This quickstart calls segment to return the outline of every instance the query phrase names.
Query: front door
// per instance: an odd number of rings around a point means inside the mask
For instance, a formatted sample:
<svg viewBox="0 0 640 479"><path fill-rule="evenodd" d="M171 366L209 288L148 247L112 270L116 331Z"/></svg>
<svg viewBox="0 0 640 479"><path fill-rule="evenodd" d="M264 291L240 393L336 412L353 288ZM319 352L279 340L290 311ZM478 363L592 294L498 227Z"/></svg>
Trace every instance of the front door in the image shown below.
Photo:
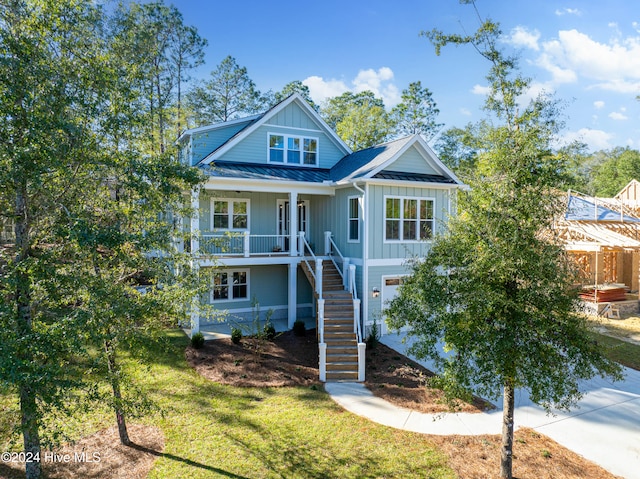
<svg viewBox="0 0 640 479"><path fill-rule="evenodd" d="M277 208L278 212L277 225L277 232L283 251L289 251L290 229L290 204L289 200L278 200ZM306 200L298 201L297 218L298 231L304 231L308 242L308 236L309 232L308 227L309 220L308 215L309 208L307 199Z"/></svg>

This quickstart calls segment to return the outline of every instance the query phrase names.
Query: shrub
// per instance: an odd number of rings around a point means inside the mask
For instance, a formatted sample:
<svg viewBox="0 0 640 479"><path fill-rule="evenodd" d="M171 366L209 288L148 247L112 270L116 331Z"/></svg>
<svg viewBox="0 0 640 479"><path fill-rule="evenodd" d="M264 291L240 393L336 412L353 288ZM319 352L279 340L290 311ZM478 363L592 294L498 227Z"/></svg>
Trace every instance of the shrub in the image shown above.
<svg viewBox="0 0 640 479"><path fill-rule="evenodd" d="M379 341L380 337L380 331L377 322L377 318L374 317L374 320L370 328L368 337L366 339L367 349L375 349Z"/></svg>
<svg viewBox="0 0 640 479"><path fill-rule="evenodd" d="M242 338L242 332L239 328L233 327L231 330L231 339L234 344L239 344Z"/></svg>
<svg viewBox="0 0 640 479"><path fill-rule="evenodd" d="M198 333L193 334L191 338L191 344L193 348L198 349L202 348L204 344L205 340L204 335L200 332L196 332Z"/></svg>
<svg viewBox="0 0 640 479"><path fill-rule="evenodd" d="M275 328L271 322L267 321L264 326L263 330L264 338L267 340L271 341L275 338L276 334L276 332Z"/></svg>
<svg viewBox="0 0 640 479"><path fill-rule="evenodd" d="M293 329L294 335L299 336L305 336L306 332L305 324L304 321L300 320L296 320L293 325Z"/></svg>

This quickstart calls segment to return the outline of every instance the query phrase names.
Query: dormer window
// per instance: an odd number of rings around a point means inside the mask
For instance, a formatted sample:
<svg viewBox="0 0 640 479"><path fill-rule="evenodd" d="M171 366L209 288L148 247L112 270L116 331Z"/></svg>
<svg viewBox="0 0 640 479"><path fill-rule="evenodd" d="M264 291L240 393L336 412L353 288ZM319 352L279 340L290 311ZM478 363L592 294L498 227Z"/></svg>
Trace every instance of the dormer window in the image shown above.
<svg viewBox="0 0 640 479"><path fill-rule="evenodd" d="M318 160L318 139L305 137L269 133L269 143L268 160L270 163L293 164L298 165L317 166Z"/></svg>

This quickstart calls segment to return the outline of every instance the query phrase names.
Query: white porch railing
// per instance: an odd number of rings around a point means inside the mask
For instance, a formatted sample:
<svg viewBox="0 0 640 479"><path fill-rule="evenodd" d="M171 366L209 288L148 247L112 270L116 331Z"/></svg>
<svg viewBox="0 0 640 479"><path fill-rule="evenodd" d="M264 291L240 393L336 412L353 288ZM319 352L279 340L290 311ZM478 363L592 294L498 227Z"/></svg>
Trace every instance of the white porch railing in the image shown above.
<svg viewBox="0 0 640 479"><path fill-rule="evenodd" d="M248 232L229 232L225 233L201 234L199 249L201 254L221 256L241 256L246 257L259 255L264 256L283 255L287 255L289 251L289 244L290 238L286 235L255 235Z"/></svg>

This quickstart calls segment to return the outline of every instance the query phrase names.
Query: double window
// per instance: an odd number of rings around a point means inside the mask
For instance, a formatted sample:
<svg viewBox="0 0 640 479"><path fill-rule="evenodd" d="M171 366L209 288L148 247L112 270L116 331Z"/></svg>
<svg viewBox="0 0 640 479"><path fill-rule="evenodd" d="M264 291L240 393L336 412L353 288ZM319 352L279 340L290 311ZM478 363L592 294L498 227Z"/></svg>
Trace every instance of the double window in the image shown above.
<svg viewBox="0 0 640 479"><path fill-rule="evenodd" d="M249 296L249 274L248 270L227 270L215 272L213 276L212 302L238 300L246 300Z"/></svg>
<svg viewBox="0 0 640 479"><path fill-rule="evenodd" d="M269 145L268 160L272 163L292 164L301 165L316 166L318 162L318 139L299 136L295 136L280 134L269 134Z"/></svg>
<svg viewBox="0 0 640 479"><path fill-rule="evenodd" d="M221 199L213 198L211 208L211 220L212 229L237 230L248 230L249 200L243 199Z"/></svg>
<svg viewBox="0 0 640 479"><path fill-rule="evenodd" d="M434 230L434 201L430 199L399 197L385 197L385 241L412 241L427 240L432 238Z"/></svg>

